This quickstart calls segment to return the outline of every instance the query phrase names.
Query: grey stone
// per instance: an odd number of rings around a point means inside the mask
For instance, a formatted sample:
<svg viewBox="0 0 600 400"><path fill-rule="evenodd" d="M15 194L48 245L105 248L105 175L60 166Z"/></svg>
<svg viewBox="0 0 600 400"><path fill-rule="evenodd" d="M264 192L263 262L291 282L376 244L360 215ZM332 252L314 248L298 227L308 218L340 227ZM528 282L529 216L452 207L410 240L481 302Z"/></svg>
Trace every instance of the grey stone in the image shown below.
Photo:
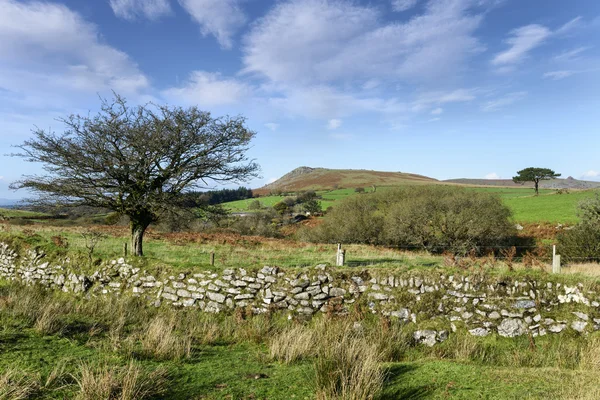
<svg viewBox="0 0 600 400"><path fill-rule="evenodd" d="M536 307L536 305L535 301L531 300L518 300L513 306L514 308L521 309L527 309Z"/></svg>
<svg viewBox="0 0 600 400"><path fill-rule="evenodd" d="M329 295L332 297L340 297L345 295L346 294L346 290L341 288L333 287L329 289Z"/></svg>
<svg viewBox="0 0 600 400"><path fill-rule="evenodd" d="M557 324L549 326L547 330L550 332L555 333L559 333L563 331L566 327L566 324Z"/></svg>
<svg viewBox="0 0 600 400"><path fill-rule="evenodd" d="M489 319L495 320L501 318L500 314L496 311L492 311L488 316Z"/></svg>
<svg viewBox="0 0 600 400"><path fill-rule="evenodd" d="M181 289L177 291L177 295L180 297L189 297L191 296L190 292L186 290Z"/></svg>
<svg viewBox="0 0 600 400"><path fill-rule="evenodd" d="M223 303L225 300L225 295L218 293L211 292L207 292L207 294L208 298L214 302L221 303Z"/></svg>
<svg viewBox="0 0 600 400"><path fill-rule="evenodd" d="M424 344L430 347L434 346L437 342L436 335L437 337L437 332L433 330L419 330L415 332L414 332L413 336L416 341L420 343Z"/></svg>
<svg viewBox="0 0 600 400"><path fill-rule="evenodd" d="M389 296L383 293L375 292L374 293L370 293L369 292L368 297L375 300L386 300L390 297Z"/></svg>
<svg viewBox="0 0 600 400"><path fill-rule="evenodd" d="M572 312L572 314L573 314L579 318L585 321L588 321L589 318L587 314L580 312Z"/></svg>
<svg viewBox="0 0 600 400"><path fill-rule="evenodd" d="M487 336L490 332L488 329L479 327L480 328L476 328L469 330L469 333L474 336L483 337Z"/></svg>
<svg viewBox="0 0 600 400"><path fill-rule="evenodd" d="M508 318L504 319L498 327L498 335L505 337L514 337L522 335L527 332L527 328L523 322L523 321L519 319Z"/></svg>
<svg viewBox="0 0 600 400"><path fill-rule="evenodd" d="M579 332L583 332L588 324L587 322L581 321L573 321L571 325L571 328Z"/></svg>

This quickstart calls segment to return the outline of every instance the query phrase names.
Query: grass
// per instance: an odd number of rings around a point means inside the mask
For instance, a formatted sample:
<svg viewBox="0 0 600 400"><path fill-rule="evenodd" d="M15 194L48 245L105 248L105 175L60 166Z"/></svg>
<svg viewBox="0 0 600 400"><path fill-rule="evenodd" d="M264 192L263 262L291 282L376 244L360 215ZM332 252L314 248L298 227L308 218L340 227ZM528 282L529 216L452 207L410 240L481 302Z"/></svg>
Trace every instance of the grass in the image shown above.
<svg viewBox="0 0 600 400"><path fill-rule="evenodd" d="M148 307L136 297L83 298L0 282L0 398L75 399L227 399L389 399L408 398L429 399L514 398L592 399L600 393L600 332L584 336L565 334L535 338L534 343L527 337L510 339L494 336L475 338L460 330L443 343L432 348L414 344L411 339L414 327L354 309L344 319L321 315L309 321L288 319L285 313L252 316L241 311L232 315L201 314L197 310ZM46 317L48 307L61 329L50 331L36 329Z"/></svg>
<svg viewBox="0 0 600 400"><path fill-rule="evenodd" d="M41 213L37 212L28 211L15 209L0 208L0 217L13 218L21 218L25 217L32 218L36 217L47 216L48 214Z"/></svg>
<svg viewBox="0 0 600 400"><path fill-rule="evenodd" d="M287 240L245 236L230 234L215 234L181 233L165 234L151 231L144 240L144 262L148 265L167 265L179 268L209 268L210 253L215 252L215 268L242 267L253 268L268 265L275 265L285 267L312 266L322 263L334 264L337 246L305 243ZM0 234L0 240L18 241L21 245L31 248L39 247L48 252L62 254L79 252L79 263L84 265L88 263L87 259L86 240L81 234L83 228L65 227L58 228L46 225L33 225L25 227L4 225ZM441 257L362 245L347 245L347 263L352 266L368 266L386 267L402 265L407 268L436 265L441 262ZM94 259L115 259L122 256L123 244L129 241L127 228L109 227L94 227L107 235L98 243L94 251Z"/></svg>

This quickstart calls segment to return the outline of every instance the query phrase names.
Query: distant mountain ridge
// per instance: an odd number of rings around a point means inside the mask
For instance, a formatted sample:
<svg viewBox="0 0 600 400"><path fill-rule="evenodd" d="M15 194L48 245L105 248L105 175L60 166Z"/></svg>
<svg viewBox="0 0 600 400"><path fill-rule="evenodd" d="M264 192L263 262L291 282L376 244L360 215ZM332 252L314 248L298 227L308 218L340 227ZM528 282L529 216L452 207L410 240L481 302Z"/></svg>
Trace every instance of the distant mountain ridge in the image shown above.
<svg viewBox="0 0 600 400"><path fill-rule="evenodd" d="M435 179L421 175L409 173L365 170L316 168L302 166L291 171L277 180L253 191L260 194L264 194L274 190L291 191L308 190L328 190L338 188L348 188L365 187L374 185L379 186L392 186L411 183L415 184L432 183L440 182Z"/></svg>
<svg viewBox="0 0 600 400"><path fill-rule="evenodd" d="M542 189L573 189L575 190L600 188L600 182L579 180L572 177L569 177L565 179L555 179L540 181L539 187ZM441 181L443 183L449 183L465 185L486 186L517 187L529 187L533 188L533 183L529 182L522 184L513 182L512 179L470 179L463 178L459 179L453 179Z"/></svg>
<svg viewBox="0 0 600 400"><path fill-rule="evenodd" d="M533 183L527 183L523 184L515 183L510 179L471 179L465 178L459 179L439 180L418 174L401 172L379 171L359 169L337 169L317 168L302 166L291 171L275 181L260 188L252 190L257 194L264 195L276 190L292 192L306 190L329 190L339 188L351 188L375 186L396 186L410 184L449 184L469 186L523 187L533 187ZM564 179L554 179L540 182L540 189L591 189L600 188L600 182L578 180L571 177Z"/></svg>

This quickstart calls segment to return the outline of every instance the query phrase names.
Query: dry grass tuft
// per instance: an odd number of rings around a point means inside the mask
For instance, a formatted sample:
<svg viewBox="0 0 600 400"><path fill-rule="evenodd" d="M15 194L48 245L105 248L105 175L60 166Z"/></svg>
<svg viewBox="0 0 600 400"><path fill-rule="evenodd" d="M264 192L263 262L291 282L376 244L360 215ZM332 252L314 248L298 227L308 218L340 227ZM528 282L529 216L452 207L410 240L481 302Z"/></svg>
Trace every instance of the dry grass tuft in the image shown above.
<svg viewBox="0 0 600 400"><path fill-rule="evenodd" d="M40 389L40 385L39 381L30 375L19 370L10 368L0 374L0 400L17 400L33 398L33 397Z"/></svg>
<svg viewBox="0 0 600 400"><path fill-rule="evenodd" d="M83 400L104 400L108 399L121 400L141 400L158 396L165 393L167 388L167 372L163 369L159 369L149 373L141 369L142 368L132 361L124 368L111 368L107 365L95 366L83 363L80 368L80 375L77 379L79 390L76 398Z"/></svg>
<svg viewBox="0 0 600 400"><path fill-rule="evenodd" d="M280 361L286 364L290 364L305 358L315 355L315 345L317 333L309 327L302 325L296 325L285 329L279 334L273 337L269 344L270 355L271 359Z"/></svg>
<svg viewBox="0 0 600 400"><path fill-rule="evenodd" d="M184 358L189 358L191 355L192 337L191 333L182 334L176 333L176 321L174 317L168 319L162 316L158 316L150 321L145 330L141 333L139 338L142 346L143 352L147 355L160 360L176 360Z"/></svg>

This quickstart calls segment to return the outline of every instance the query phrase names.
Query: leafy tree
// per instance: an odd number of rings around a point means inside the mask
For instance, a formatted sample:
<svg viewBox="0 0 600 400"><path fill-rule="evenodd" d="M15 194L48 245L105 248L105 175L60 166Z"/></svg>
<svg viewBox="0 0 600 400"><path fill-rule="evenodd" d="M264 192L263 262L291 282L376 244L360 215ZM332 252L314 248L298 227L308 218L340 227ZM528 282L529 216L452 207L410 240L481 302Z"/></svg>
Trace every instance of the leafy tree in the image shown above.
<svg viewBox="0 0 600 400"><path fill-rule="evenodd" d="M258 200L252 200L248 205L248 210L260 210L262 207L262 203Z"/></svg>
<svg viewBox="0 0 600 400"><path fill-rule="evenodd" d="M102 100L101 111L95 116L72 115L59 120L66 126L62 134L38 129L33 132L33 138L18 146L23 152L17 155L31 162L42 162L46 175L27 176L11 185L15 189L29 189L40 196L39 201L73 206L82 205L105 208L130 217L132 249L134 255L143 255L142 244L144 234L149 225L168 213L177 212L177 203L182 191L200 187L208 182L240 182L256 176L260 167L246 157L249 143L256 133L247 128L243 117L213 118L209 112L200 111L197 107L185 108L149 104L142 106L130 107L122 97L116 95L113 101Z"/></svg>
<svg viewBox="0 0 600 400"><path fill-rule="evenodd" d="M315 199L312 199L305 202L304 202L302 206L305 211L310 213L313 214L317 214L322 212L322 207L321 202Z"/></svg>
<svg viewBox="0 0 600 400"><path fill-rule="evenodd" d="M513 181L516 183L529 182L534 182L535 188L535 194L538 195L539 182L542 180L547 180L556 178L561 176L561 174L557 174L553 170L546 168L538 168L530 167L524 169L517 172L518 175L513 177Z"/></svg>
<svg viewBox="0 0 600 400"><path fill-rule="evenodd" d="M285 214L289 209L288 203L287 205L285 201L281 201L273 205L273 209L279 213L281 215Z"/></svg>

